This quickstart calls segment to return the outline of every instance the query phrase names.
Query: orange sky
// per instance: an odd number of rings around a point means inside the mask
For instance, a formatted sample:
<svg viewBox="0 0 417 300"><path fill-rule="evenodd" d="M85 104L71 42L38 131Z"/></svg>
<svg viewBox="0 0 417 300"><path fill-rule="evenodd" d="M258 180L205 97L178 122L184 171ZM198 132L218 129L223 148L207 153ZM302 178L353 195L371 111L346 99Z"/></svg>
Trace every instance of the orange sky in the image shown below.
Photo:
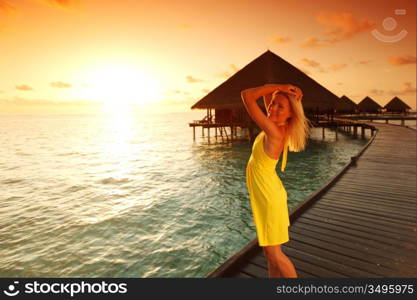
<svg viewBox="0 0 417 300"><path fill-rule="evenodd" d="M367 94L383 106L396 95L416 110L416 1L387 1L353 0L349 1L311 0L272 1L252 0L227 1L209 0L192 1L118 0L0 0L0 113L70 113L95 112L103 102L107 110L127 110L133 103L138 110L190 111L190 106L241 68L269 49L305 72L338 96L346 95L358 104ZM371 34L372 29L388 37L400 37L394 42L385 42ZM395 9L403 9L402 14L396 14ZM401 30L408 31L401 37Z"/></svg>

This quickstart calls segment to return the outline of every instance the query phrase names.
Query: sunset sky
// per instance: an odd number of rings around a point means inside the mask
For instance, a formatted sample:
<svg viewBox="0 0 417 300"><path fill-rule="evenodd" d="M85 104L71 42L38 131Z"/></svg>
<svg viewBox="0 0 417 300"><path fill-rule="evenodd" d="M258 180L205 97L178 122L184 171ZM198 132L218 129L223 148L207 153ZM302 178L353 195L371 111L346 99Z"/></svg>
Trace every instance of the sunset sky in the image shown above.
<svg viewBox="0 0 417 300"><path fill-rule="evenodd" d="M108 111L127 111L132 103L139 111L190 111L190 106L268 49L302 70L338 96L346 95L358 104L367 94L382 106L397 95L416 110L416 6L414 0L400 1L353 0L349 1L327 0L233 0L229 1L209 0L148 0L0 0L0 114L25 113L90 113L103 108ZM384 42L372 34L373 29L388 37L402 37L394 42Z"/></svg>

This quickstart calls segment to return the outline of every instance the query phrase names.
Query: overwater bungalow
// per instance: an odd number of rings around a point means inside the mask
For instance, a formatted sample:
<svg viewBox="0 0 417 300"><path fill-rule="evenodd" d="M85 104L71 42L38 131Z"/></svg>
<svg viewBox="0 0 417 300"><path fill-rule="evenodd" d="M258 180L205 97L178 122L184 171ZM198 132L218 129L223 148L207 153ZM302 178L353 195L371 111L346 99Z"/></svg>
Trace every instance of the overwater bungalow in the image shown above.
<svg viewBox="0 0 417 300"><path fill-rule="evenodd" d="M346 96L344 95L337 101L336 106L336 110L335 114L353 114L358 112L358 105L349 98Z"/></svg>
<svg viewBox="0 0 417 300"><path fill-rule="evenodd" d="M303 105L306 116L314 123L315 119L320 115L326 114L332 117L334 112L336 103L339 99L336 95L300 70L274 53L268 50L236 73L193 105L190 109L204 109L208 112L203 119L188 124L193 128L195 138L195 127L201 126L208 129L208 134L210 134L210 128L223 128L230 127L230 132L232 137L238 127L248 129L250 139L252 140L254 136L253 131L259 129L255 122L249 116L243 104L241 97L241 91L245 89L269 83L288 83L293 84L301 88L303 92ZM256 100L261 109L266 112L262 98Z"/></svg>
<svg viewBox="0 0 417 300"><path fill-rule="evenodd" d="M366 96L362 101L358 103L358 108L361 113L377 113L381 112L383 108L376 102L368 96Z"/></svg>
<svg viewBox="0 0 417 300"><path fill-rule="evenodd" d="M384 107L384 110L385 108L386 112L395 113L403 113L407 114L411 108L410 106L409 106L399 98L396 95L394 98L387 103Z"/></svg>

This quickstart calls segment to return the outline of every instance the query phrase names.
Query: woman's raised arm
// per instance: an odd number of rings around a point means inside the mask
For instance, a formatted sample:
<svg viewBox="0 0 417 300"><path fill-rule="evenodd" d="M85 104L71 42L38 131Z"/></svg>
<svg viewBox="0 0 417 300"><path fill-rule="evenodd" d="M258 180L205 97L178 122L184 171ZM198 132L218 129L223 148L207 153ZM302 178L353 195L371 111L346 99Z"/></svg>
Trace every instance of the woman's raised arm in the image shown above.
<svg viewBox="0 0 417 300"><path fill-rule="evenodd" d="M261 86L247 89L246 89L241 92L241 96L245 107L247 111L250 116L255 122L268 136L275 137L279 137L279 131L277 126L270 120L266 116L259 107L256 101L259 97L265 96L264 100L266 105L270 105L266 101L271 99L267 98L270 93L272 98L272 93L279 89L281 89L283 85L279 84L269 84Z"/></svg>

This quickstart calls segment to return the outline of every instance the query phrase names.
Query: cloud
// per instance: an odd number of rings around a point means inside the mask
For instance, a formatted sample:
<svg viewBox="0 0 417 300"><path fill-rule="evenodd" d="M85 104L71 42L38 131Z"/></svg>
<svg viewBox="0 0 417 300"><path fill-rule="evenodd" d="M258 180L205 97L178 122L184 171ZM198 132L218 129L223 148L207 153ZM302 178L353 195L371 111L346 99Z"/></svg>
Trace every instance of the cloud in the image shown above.
<svg viewBox="0 0 417 300"><path fill-rule="evenodd" d="M325 72L322 66L317 62L311 59L305 58L304 57L301 61L303 64L307 66L315 69L319 71L320 72Z"/></svg>
<svg viewBox="0 0 417 300"><path fill-rule="evenodd" d="M25 84L21 84L23 85L17 85L16 88L18 90L24 91L28 91L33 90L33 88Z"/></svg>
<svg viewBox="0 0 417 300"><path fill-rule="evenodd" d="M388 62L392 64L393 65L398 65L396 66L403 65L412 64L416 64L416 56L409 55L405 55L403 56L392 56L388 58Z"/></svg>
<svg viewBox="0 0 417 300"><path fill-rule="evenodd" d="M304 58L301 60L303 64L311 67L316 68L320 66L320 63L317 62L313 60L305 58Z"/></svg>
<svg viewBox="0 0 417 300"><path fill-rule="evenodd" d="M391 90L390 89L389 94L394 95L406 95L415 94L417 90L416 87L413 87L411 82L404 82L400 90Z"/></svg>
<svg viewBox="0 0 417 300"><path fill-rule="evenodd" d="M226 71L222 72L216 74L216 77L227 78L225 79L229 78L238 71L239 71L239 69L235 64L231 64L229 65L230 71Z"/></svg>
<svg viewBox="0 0 417 300"><path fill-rule="evenodd" d="M368 32L375 27L375 23L369 20L365 19L358 20L350 13L323 12L320 12L316 17L316 21L320 24L326 26L325 35L329 36L332 43L337 41L350 39L354 36L363 32Z"/></svg>
<svg viewBox="0 0 417 300"><path fill-rule="evenodd" d="M62 82L61 81L57 81L55 82L51 82L51 84L49 84L53 87L58 88L70 88L71 86L71 84Z"/></svg>
<svg viewBox="0 0 417 300"><path fill-rule="evenodd" d="M3 99L0 100L0 104L14 105L19 106L93 106L102 105L102 103L91 101L84 100L64 101L58 101L46 99L30 99L19 97L15 97L11 100Z"/></svg>
<svg viewBox="0 0 417 300"><path fill-rule="evenodd" d="M301 61L303 65L313 68L323 73L331 71L338 71L346 67L348 65L345 63L336 64L332 64L326 69L323 67L322 67L320 63L314 60L306 58L303 58ZM307 74L305 70L302 71Z"/></svg>
<svg viewBox="0 0 417 300"><path fill-rule="evenodd" d="M4 12L6 14L10 14L16 12L17 10L16 8L7 2L3 0L0 0L0 12Z"/></svg>
<svg viewBox="0 0 417 300"><path fill-rule="evenodd" d="M355 18L351 13L323 12L320 12L315 18L318 23L325 26L325 30L324 33L325 37L321 39L316 37L308 37L299 45L302 47L308 48L325 47L344 40L348 40L363 32L370 32L375 27L375 23L365 18L360 20Z"/></svg>
<svg viewBox="0 0 417 300"><path fill-rule="evenodd" d="M208 89L202 89L202 92L207 94L208 93L212 90Z"/></svg>
<svg viewBox="0 0 417 300"><path fill-rule="evenodd" d="M282 44L290 42L292 40L291 38L287 36L283 37L278 36L274 36L270 39L275 43L278 44Z"/></svg>
<svg viewBox="0 0 417 300"><path fill-rule="evenodd" d="M77 0L37 0L42 2L44 2L43 3L53 7L65 8L66 9L73 8L79 5L81 1Z"/></svg>
<svg viewBox="0 0 417 300"><path fill-rule="evenodd" d="M178 94L187 95L191 94L189 92L176 89L174 90L169 90L169 93L174 94Z"/></svg>
<svg viewBox="0 0 417 300"><path fill-rule="evenodd" d="M327 46L320 41L320 40L315 37L309 37L304 40L304 41L299 44L301 47L308 48L315 48L324 46Z"/></svg>
<svg viewBox="0 0 417 300"><path fill-rule="evenodd" d="M387 94L390 95L398 96L411 95L416 93L417 89L414 87L413 87L411 82L404 82L399 90L394 90L386 91L379 89L373 89L369 90L369 94L379 96Z"/></svg>
<svg viewBox="0 0 417 300"><path fill-rule="evenodd" d="M187 82L191 83L202 82L204 81L201 79L195 78L191 76L186 76Z"/></svg>
<svg viewBox="0 0 417 300"><path fill-rule="evenodd" d="M329 70L333 71L337 71L342 69L346 67L347 65L346 63L343 63L339 64L332 64L329 68Z"/></svg>
<svg viewBox="0 0 417 300"><path fill-rule="evenodd" d="M369 90L368 94L373 95L377 95L375 96L382 95L385 93L383 90L377 89L374 88L374 89Z"/></svg>

